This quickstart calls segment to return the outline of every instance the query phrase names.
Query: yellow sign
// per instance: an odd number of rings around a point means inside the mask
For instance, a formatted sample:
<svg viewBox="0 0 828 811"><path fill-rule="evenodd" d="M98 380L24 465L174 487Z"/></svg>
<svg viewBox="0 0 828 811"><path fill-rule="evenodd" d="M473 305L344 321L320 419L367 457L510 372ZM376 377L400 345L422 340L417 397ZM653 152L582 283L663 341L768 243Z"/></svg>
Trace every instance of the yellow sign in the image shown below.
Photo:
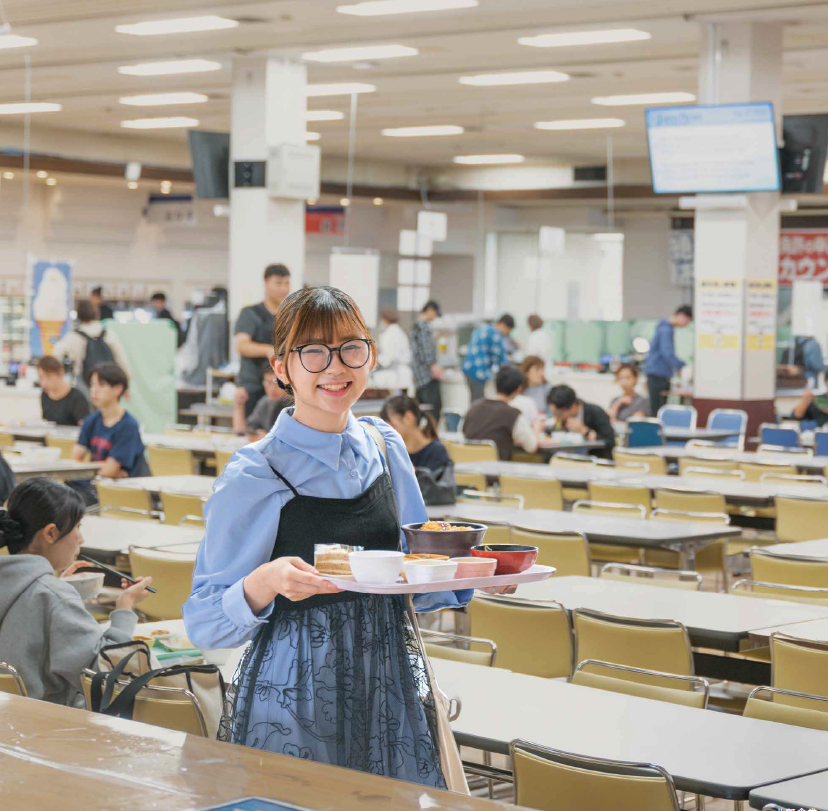
<svg viewBox="0 0 828 811"><path fill-rule="evenodd" d="M701 350L738 350L740 346L742 319L742 292L741 279L700 279L697 287L696 306L696 334L697 348Z"/></svg>
<svg viewBox="0 0 828 811"><path fill-rule="evenodd" d="M777 279L753 279L746 282L746 307L745 312L746 330L746 350L751 351L774 351L776 339L777 301Z"/></svg>

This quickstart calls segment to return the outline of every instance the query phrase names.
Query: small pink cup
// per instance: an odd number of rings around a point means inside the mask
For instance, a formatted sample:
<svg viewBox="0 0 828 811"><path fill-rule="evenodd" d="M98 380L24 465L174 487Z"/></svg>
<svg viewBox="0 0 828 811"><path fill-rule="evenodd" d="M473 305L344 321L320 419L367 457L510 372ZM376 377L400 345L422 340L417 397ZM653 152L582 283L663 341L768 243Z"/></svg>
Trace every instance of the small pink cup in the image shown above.
<svg viewBox="0 0 828 811"><path fill-rule="evenodd" d="M498 562L494 559L478 557L457 557L451 558L451 562L457 563L457 570L455 575L455 579L478 577L486 577L494 575Z"/></svg>

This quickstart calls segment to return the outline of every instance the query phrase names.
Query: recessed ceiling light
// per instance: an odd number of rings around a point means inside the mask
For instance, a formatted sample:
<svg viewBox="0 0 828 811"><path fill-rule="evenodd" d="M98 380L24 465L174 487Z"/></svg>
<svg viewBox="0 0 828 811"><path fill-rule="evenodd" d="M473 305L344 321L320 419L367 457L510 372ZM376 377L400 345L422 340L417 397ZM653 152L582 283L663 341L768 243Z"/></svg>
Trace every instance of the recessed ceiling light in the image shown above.
<svg viewBox="0 0 828 811"><path fill-rule="evenodd" d="M592 97L591 103L604 106L622 106L631 105L662 104L678 102L693 102L696 98L695 94L684 92L666 92L662 93L637 94L625 95L619 95L600 97Z"/></svg>
<svg viewBox="0 0 828 811"><path fill-rule="evenodd" d="M535 47L557 47L585 45L619 43L640 40L646 40L651 38L651 33L635 29L613 29L607 30L565 32L517 38L519 44Z"/></svg>
<svg viewBox="0 0 828 811"><path fill-rule="evenodd" d="M305 134L306 138L306 141L316 141L320 140L321 136L318 132L307 131Z"/></svg>
<svg viewBox="0 0 828 811"><path fill-rule="evenodd" d="M306 96L311 97L341 95L346 95L375 92L377 88L375 85L363 83L331 83L327 84L306 85Z"/></svg>
<svg viewBox="0 0 828 811"><path fill-rule="evenodd" d="M357 16L373 16L410 13L439 11L477 7L480 0L370 0L362 3L337 6L335 10L339 13Z"/></svg>
<svg viewBox="0 0 828 811"><path fill-rule="evenodd" d="M149 21L131 24L119 25L115 27L116 32L140 36L146 36L211 31L237 27L239 23L238 21L213 15L204 15L185 18Z"/></svg>
<svg viewBox="0 0 828 811"><path fill-rule="evenodd" d="M48 177L48 172L44 171L45 170L41 170L36 173L37 178L43 179L47 177Z"/></svg>
<svg viewBox="0 0 828 811"><path fill-rule="evenodd" d="M53 177L48 177L45 182L47 186L53 186L57 185L57 179Z"/></svg>
<svg viewBox="0 0 828 811"><path fill-rule="evenodd" d="M327 121L340 120L344 119L344 113L330 110L318 110L314 111L306 111L306 121Z"/></svg>
<svg viewBox="0 0 828 811"><path fill-rule="evenodd" d="M433 125L431 126L420 126L382 129L381 133L383 136L394 137L410 137L433 136L455 135L464 133L464 128L459 126L451 125Z"/></svg>
<svg viewBox="0 0 828 811"><path fill-rule="evenodd" d="M513 164L525 162L525 157L518 154L494 154L484 155L472 155L454 156L453 162L459 164Z"/></svg>
<svg viewBox="0 0 828 811"><path fill-rule="evenodd" d="M4 178L2 179L10 180L14 179L14 173L12 172L4 172L2 176Z"/></svg>
<svg viewBox="0 0 828 811"><path fill-rule="evenodd" d="M38 39L30 37L26 37L12 34L8 34L0 36L0 49L8 49L33 46L38 44Z"/></svg>
<svg viewBox="0 0 828 811"><path fill-rule="evenodd" d="M623 120L618 118L597 118L593 119L558 120L554 121L538 122L534 124L535 128L543 130L581 130L623 127L627 123Z"/></svg>
<svg viewBox="0 0 828 811"><path fill-rule="evenodd" d="M135 181L129 181L127 184L128 189L133 190L139 189L138 188L138 183Z"/></svg>
<svg viewBox="0 0 828 811"><path fill-rule="evenodd" d="M459 78L459 82L464 85L483 86L521 85L562 82L571 79L568 74L552 70L538 70L536 71L526 71L465 76Z"/></svg>
<svg viewBox="0 0 828 811"><path fill-rule="evenodd" d="M137 119L121 121L120 126L124 128L143 129L156 129L190 127L196 127L200 123L198 119L179 116L177 117L165 117Z"/></svg>
<svg viewBox="0 0 828 811"><path fill-rule="evenodd" d="M307 61L328 63L393 58L415 56L420 52L415 48L396 44L372 46L341 48L335 48L306 53L302 54L302 58Z"/></svg>
<svg viewBox="0 0 828 811"><path fill-rule="evenodd" d="M341 206L346 207L350 206L350 199L348 198L341 198L339 202Z"/></svg>
<svg viewBox="0 0 828 811"><path fill-rule="evenodd" d="M373 204L376 206L382 206L384 203L384 199L380 197L375 197L373 200Z"/></svg>
<svg viewBox="0 0 828 811"><path fill-rule="evenodd" d="M168 75L206 72L220 70L223 64L214 61L199 59L187 59L183 60L162 61L139 63L133 65L121 66L117 69L119 73L128 75L145 76Z"/></svg>
<svg viewBox="0 0 828 811"><path fill-rule="evenodd" d="M57 103L32 102L28 103L18 103L0 104L0 115L22 114L46 112L56 112L62 110L62 105Z"/></svg>
<svg viewBox="0 0 828 811"><path fill-rule="evenodd" d="M176 93L168 93L150 94L120 97L119 102L120 104L132 106L158 106L178 104L184 104L203 103L209 101L208 96L203 94L190 92L178 92Z"/></svg>

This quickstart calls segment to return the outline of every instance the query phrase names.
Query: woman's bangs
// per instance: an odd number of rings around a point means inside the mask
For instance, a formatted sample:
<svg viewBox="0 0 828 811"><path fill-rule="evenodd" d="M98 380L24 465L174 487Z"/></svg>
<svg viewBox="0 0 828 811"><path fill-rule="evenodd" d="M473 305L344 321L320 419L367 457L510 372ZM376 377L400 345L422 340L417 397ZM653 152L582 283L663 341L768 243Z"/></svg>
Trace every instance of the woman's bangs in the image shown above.
<svg viewBox="0 0 828 811"><path fill-rule="evenodd" d="M349 306L347 302L329 294L322 297L311 306L303 307L298 316L289 336L287 350L310 343L319 342L332 345L338 340L345 340L353 338L371 338L370 332L353 305Z"/></svg>

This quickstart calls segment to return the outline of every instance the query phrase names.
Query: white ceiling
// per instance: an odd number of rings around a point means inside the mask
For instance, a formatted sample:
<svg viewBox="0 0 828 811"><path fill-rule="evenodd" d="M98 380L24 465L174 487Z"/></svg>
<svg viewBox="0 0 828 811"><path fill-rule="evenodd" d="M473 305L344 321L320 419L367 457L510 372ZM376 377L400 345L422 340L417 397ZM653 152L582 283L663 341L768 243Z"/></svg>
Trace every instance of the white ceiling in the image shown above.
<svg viewBox="0 0 828 811"><path fill-rule="evenodd" d="M61 102L63 112L32 116L39 133L49 128L125 136L121 119L167 115L195 115L204 129L229 129L231 60L234 53L270 51L290 55L332 46L398 43L419 48L419 56L381 61L376 67L359 70L350 65L308 64L309 82L362 81L377 85L377 92L358 97L357 157L424 165L448 164L456 154L516 152L538 161L593 163L605 160L607 132L612 132L614 154L621 158L647 155L641 107L605 108L590 104L593 95L696 90L700 29L696 17L782 19L785 23L784 113L828 111L828 4L774 0L480 0L479 8L384 17L353 17L334 12L341 0L262 0L255 2L191 0L4 0L5 11L15 33L40 39L35 48L0 51L0 103L20 101L24 94L24 55L31 59L32 99ZM618 44L539 49L518 45L517 37L547 32L633 26L652 33L650 40ZM136 37L114 32L117 24L210 13L246 20L237 29L170 36ZM207 56L225 64L220 72L165 77L137 77L118 74L117 66L144 60ZM559 69L572 75L570 82L518 87L472 87L458 84L459 75L540 68ZM206 104L134 108L118 104L121 95L181 90L198 91L211 96ZM623 118L628 126L610 131L549 132L533 129L535 120L610 116ZM381 137L381 128L429 124L456 124L467 128L462 136L404 139ZM338 156L347 153L348 121L312 122L325 155ZM129 139L184 140L185 131L128 132ZM309 108L348 111L347 97L309 99Z"/></svg>

